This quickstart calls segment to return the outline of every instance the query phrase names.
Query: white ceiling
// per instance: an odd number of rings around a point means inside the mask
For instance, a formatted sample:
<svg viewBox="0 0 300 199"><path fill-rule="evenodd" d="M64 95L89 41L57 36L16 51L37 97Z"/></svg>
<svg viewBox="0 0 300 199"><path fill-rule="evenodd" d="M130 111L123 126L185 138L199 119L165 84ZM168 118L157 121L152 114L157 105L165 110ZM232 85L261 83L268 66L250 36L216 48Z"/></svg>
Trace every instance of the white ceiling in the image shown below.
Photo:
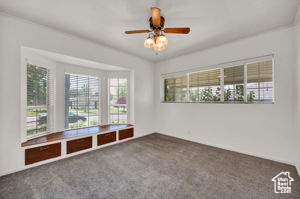
<svg viewBox="0 0 300 199"><path fill-rule="evenodd" d="M155 62L195 51L204 49L249 36L291 24L295 17L300 0L156 0L49 0L0 0L0 10L19 17L88 39L115 48L151 61ZM187 35L182 35L168 34L169 44L166 50L158 53L143 47L143 42L148 34L125 35L124 30L144 29L148 29L148 20L150 16L150 7L156 6L162 9L162 15L166 18L165 27L177 27L186 26L191 27L191 32Z"/></svg>

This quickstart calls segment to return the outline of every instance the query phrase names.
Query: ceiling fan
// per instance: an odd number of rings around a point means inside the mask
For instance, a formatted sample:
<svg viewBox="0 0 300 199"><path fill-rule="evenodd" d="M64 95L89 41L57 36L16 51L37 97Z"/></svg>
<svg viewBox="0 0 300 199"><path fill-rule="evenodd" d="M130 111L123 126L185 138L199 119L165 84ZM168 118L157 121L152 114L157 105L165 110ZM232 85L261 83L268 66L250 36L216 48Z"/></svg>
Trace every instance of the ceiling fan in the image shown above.
<svg viewBox="0 0 300 199"><path fill-rule="evenodd" d="M160 9L155 7L154 7L152 8L151 9L151 16L149 20L150 26L150 30L137 30L125 31L126 34L147 33L149 33L149 34L148 38L144 41L144 46L147 48L152 48L157 51L159 51L164 50L166 45L168 44L168 40L164 34L162 33L182 34L187 34L191 31L189 27L171 28L164 28L164 24L165 20L163 16L160 15Z"/></svg>

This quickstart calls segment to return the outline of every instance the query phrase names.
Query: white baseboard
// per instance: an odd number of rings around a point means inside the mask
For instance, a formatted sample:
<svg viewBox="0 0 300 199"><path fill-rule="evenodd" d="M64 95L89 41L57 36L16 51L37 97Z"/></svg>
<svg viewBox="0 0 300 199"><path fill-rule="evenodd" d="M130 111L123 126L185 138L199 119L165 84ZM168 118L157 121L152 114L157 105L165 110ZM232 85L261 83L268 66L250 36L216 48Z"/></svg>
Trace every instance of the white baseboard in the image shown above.
<svg viewBox="0 0 300 199"><path fill-rule="evenodd" d="M122 140L118 140L115 142L110 143L103 145L95 147L93 147L89 149L81 151L66 155L62 155L59 157L46 160L28 165L27 166L23 165L22 167L4 171L5 172L0 172L0 177L3 176L14 173L24 170L39 166L57 161L75 156L81 154L82 154L96 150L106 147L118 144L132 140L149 135L153 133L153 132L149 133L148 133L130 138L129 138ZM56 143L63 142L65 140L61 141L56 141L52 143ZM46 144L50 144L48 143L43 143ZM63 143L62 143L62 147L63 145Z"/></svg>
<svg viewBox="0 0 300 199"><path fill-rule="evenodd" d="M206 142L200 142L190 139L189 139L182 137L170 134L157 132L158 133L169 136L174 137L185 140L197 143L214 147L230 151L239 153L256 157L264 159L271 160L273 161L282 163L294 166L296 166L294 162L287 161L276 157L265 156L263 155L251 153L252 152L241 151L235 148L221 146ZM299 171L300 167L298 170L298 174L300 170Z"/></svg>

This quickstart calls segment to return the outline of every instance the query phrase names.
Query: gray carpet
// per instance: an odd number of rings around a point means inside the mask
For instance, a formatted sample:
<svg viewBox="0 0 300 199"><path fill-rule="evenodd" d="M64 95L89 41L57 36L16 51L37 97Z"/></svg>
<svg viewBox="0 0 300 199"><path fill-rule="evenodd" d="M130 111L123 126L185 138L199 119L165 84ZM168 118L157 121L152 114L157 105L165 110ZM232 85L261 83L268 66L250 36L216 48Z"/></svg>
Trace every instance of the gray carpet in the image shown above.
<svg viewBox="0 0 300 199"><path fill-rule="evenodd" d="M163 199L179 199L190 198L194 199L229 198L243 199L250 198L300 198L300 182L295 167L271 161L224 150L179 139L158 134L154 134L116 145L107 147L91 152L5 176L0 178L0 198L6 199L13 198L75 198L132 199L136 198ZM295 180L292 184L292 194L275 194L271 179L282 171L289 171Z"/></svg>

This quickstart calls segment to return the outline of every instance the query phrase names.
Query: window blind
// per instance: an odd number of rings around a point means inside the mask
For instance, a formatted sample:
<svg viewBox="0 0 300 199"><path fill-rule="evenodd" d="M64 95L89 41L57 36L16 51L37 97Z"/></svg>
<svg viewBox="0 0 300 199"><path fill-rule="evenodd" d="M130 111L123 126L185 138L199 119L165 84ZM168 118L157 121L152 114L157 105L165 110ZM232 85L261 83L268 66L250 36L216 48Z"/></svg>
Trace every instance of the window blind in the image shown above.
<svg viewBox="0 0 300 199"><path fill-rule="evenodd" d="M259 82L272 82L272 73L273 75L272 68L273 63L271 59L270 61L259 62L257 63L248 64L247 67L247 81L248 83Z"/></svg>
<svg viewBox="0 0 300 199"><path fill-rule="evenodd" d="M256 101L273 101L273 77L272 79L273 73L273 62L271 59L270 61L266 61L248 64L247 67L247 99L249 102Z"/></svg>
<svg viewBox="0 0 300 199"><path fill-rule="evenodd" d="M51 74L49 69L28 63L27 64L27 101L26 120L27 124L26 125L27 132L27 136L31 137L49 131L51 128L51 124L49 118L50 106L50 102L52 98L50 100L49 96L51 92L50 88L50 84Z"/></svg>
<svg viewBox="0 0 300 199"><path fill-rule="evenodd" d="M238 66L228 67L224 68L224 101L244 101L244 65L240 65Z"/></svg>
<svg viewBox="0 0 300 199"><path fill-rule="evenodd" d="M221 75L220 73L220 69L214 69L216 70L202 71L204 72L191 73L189 76L189 86L190 88L197 87L217 86L221 85L220 84L220 79Z"/></svg>
<svg viewBox="0 0 300 199"><path fill-rule="evenodd" d="M99 80L97 77L93 77L81 75L71 74L65 74L65 128L67 129L85 127L99 125L100 123L100 114L99 110L100 106L99 99Z"/></svg>
<svg viewBox="0 0 300 199"><path fill-rule="evenodd" d="M187 77L185 76L181 76L183 77L178 77L165 79L165 91L166 95L165 96L165 101L170 102L177 102L184 101L186 100L187 84Z"/></svg>
<svg viewBox="0 0 300 199"><path fill-rule="evenodd" d="M213 70L197 72L198 73L193 73L189 74L189 93L190 101L195 102L203 102L220 101L220 97L221 97L220 93L221 87L220 89L220 84L221 74L220 69L213 69Z"/></svg>
<svg viewBox="0 0 300 199"><path fill-rule="evenodd" d="M243 84L244 82L244 65L239 65L241 66L236 66L224 68L224 83L225 85L230 84Z"/></svg>

